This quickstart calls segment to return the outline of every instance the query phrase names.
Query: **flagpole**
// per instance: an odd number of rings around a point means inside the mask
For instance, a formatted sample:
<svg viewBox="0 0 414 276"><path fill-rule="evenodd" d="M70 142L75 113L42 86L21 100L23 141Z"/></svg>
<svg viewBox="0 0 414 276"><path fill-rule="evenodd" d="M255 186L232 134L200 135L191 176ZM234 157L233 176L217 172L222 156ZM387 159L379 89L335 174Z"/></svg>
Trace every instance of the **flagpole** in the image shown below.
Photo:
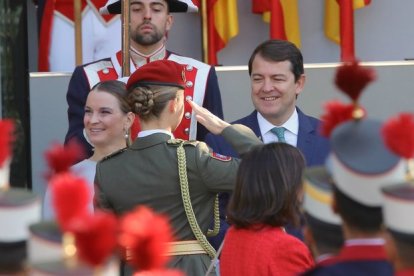
<svg viewBox="0 0 414 276"><path fill-rule="evenodd" d="M122 15L121 13L122 25L122 76L125 77L130 76L130 50L129 52L130 44L129 33L130 27L129 29L130 17L130 0L122 0L121 3L121 7Z"/></svg>
<svg viewBox="0 0 414 276"><path fill-rule="evenodd" d="M83 54L82 53L82 13L81 0L74 0L73 4L74 6L74 16L75 36L75 62L77 66L81 65L83 63L82 58Z"/></svg>
<svg viewBox="0 0 414 276"><path fill-rule="evenodd" d="M344 0L339 0L340 20L340 37L341 57L341 61L350 61L355 59L354 36L354 25L353 18L354 14L353 7L353 2Z"/></svg>
<svg viewBox="0 0 414 276"><path fill-rule="evenodd" d="M208 63L209 52L208 45L208 21L207 4L207 0L201 0L201 8L202 28L202 36L203 58L203 62Z"/></svg>

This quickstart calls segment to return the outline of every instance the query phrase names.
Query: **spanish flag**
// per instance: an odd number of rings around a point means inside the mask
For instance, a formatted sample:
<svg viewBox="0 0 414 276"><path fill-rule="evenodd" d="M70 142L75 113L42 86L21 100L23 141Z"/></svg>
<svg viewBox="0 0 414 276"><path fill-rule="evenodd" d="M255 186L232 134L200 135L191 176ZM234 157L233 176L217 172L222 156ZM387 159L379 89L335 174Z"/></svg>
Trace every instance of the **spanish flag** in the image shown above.
<svg viewBox="0 0 414 276"><path fill-rule="evenodd" d="M362 8L370 4L371 0L325 0L325 35L331 40L336 43L340 44L341 48L341 61L351 60L355 58L354 41L354 34L353 11L356 9Z"/></svg>
<svg viewBox="0 0 414 276"><path fill-rule="evenodd" d="M300 34L300 25L298 9L298 4L297 0L252 0L252 9L253 13L263 14L263 21L270 23L270 38L275 39L281 39L290 41L300 48L301 43Z"/></svg>
<svg viewBox="0 0 414 276"><path fill-rule="evenodd" d="M202 12L207 16L207 20L202 21L206 23L207 29L207 42L206 44L207 50L204 46L204 51L207 51L207 63L214 65L218 65L217 53L226 46L230 39L231 39L237 35L239 31L238 26L238 17L237 0L193 0L194 4L200 7L206 6L206 12ZM201 1L205 1L204 5L201 5Z"/></svg>

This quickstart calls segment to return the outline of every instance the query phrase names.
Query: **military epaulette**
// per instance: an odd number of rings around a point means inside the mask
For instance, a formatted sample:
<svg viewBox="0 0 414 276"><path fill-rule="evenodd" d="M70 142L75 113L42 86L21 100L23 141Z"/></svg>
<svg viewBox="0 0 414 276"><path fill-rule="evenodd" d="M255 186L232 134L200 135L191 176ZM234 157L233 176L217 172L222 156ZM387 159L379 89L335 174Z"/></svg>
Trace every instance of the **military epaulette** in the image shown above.
<svg viewBox="0 0 414 276"><path fill-rule="evenodd" d="M190 141L185 140L181 139L171 139L167 141L168 146L169 145L176 146L180 146L178 145L183 144L183 146L189 146L187 145L196 146L199 142L194 140Z"/></svg>
<svg viewBox="0 0 414 276"><path fill-rule="evenodd" d="M128 148L129 147L125 147L106 156L101 160L101 162L105 161L117 155L118 155L123 152L127 150Z"/></svg>
<svg viewBox="0 0 414 276"><path fill-rule="evenodd" d="M184 142L184 146L192 146L196 147L199 143L199 141L193 140L185 140Z"/></svg>
<svg viewBox="0 0 414 276"><path fill-rule="evenodd" d="M171 139L167 141L167 144L173 146L178 146L186 141L182 139Z"/></svg>

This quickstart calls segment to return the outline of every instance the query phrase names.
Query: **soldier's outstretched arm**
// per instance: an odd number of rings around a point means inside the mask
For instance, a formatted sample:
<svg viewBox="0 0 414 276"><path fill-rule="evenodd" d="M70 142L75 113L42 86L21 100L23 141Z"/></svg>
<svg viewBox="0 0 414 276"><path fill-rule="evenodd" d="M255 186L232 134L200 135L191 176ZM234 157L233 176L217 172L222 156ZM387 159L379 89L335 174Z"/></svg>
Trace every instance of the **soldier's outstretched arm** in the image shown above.
<svg viewBox="0 0 414 276"><path fill-rule="evenodd" d="M207 109L202 107L190 100L188 100L188 101L196 115L197 121L204 126L212 133L217 135L221 134L224 129L230 125L229 123L228 123L216 116L208 110Z"/></svg>

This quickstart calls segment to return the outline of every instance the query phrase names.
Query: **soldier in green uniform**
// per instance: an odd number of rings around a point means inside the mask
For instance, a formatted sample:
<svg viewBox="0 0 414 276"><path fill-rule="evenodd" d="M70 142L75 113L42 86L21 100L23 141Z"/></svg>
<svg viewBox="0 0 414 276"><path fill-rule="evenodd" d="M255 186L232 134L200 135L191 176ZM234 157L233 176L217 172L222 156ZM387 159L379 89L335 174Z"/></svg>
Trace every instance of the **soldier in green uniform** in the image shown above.
<svg viewBox="0 0 414 276"><path fill-rule="evenodd" d="M206 127L211 133L223 135L238 151L242 155L254 146L262 143L249 128L241 125L230 125L188 99L184 99L183 90L186 82L182 65L169 60L153 61L143 66L133 73L126 84L129 91L128 100L133 110L139 117L142 130L133 144L98 163L95 178L96 189L95 194L96 207L109 210L119 215L131 210L138 205L146 205L158 212L168 216L177 240L171 250L172 259L170 266L183 270L188 276L204 275L215 252L206 239L206 235L211 222L217 193L234 189L233 188L240 160L212 153L204 142L175 140L172 133L180 122L184 114L184 105L190 104L198 121Z"/></svg>

